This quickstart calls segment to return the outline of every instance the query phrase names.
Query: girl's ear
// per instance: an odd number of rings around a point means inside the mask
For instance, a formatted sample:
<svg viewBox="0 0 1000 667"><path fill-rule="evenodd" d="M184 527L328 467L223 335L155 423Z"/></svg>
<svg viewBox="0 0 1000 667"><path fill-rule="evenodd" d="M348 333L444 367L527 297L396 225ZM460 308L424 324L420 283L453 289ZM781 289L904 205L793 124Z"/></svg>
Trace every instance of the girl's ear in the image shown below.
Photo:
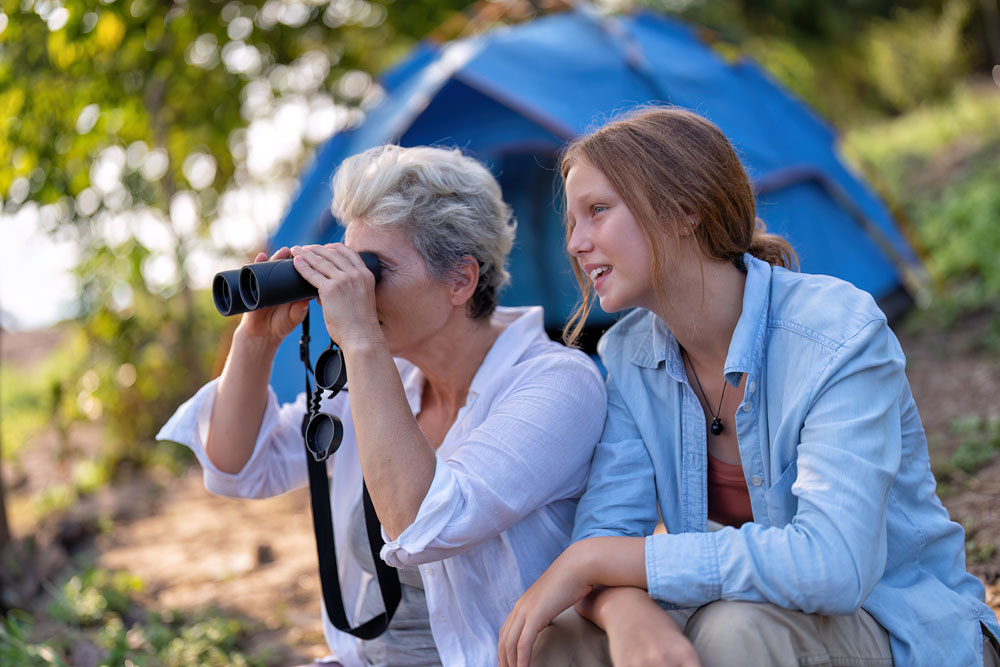
<svg viewBox="0 0 1000 667"><path fill-rule="evenodd" d="M451 301L453 305L463 305L472 297L478 284L479 274L479 263L472 255L467 255L462 258L464 263L453 273L451 291Z"/></svg>
<svg viewBox="0 0 1000 667"><path fill-rule="evenodd" d="M686 214L682 220L682 224L678 225L678 233L680 237L689 237L701 223L700 218L697 214L691 213L693 214Z"/></svg>

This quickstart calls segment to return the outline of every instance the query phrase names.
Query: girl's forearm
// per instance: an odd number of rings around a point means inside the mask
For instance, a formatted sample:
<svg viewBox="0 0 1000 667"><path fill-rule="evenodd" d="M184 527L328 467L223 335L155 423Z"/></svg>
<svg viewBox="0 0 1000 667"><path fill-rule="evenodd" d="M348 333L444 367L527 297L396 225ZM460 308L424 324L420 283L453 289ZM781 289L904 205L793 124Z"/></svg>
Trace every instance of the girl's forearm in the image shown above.
<svg viewBox="0 0 1000 667"><path fill-rule="evenodd" d="M574 544L569 548L578 552L579 567L583 568L586 581L593 586L647 588L645 564L645 537L607 537L603 536L585 539Z"/></svg>

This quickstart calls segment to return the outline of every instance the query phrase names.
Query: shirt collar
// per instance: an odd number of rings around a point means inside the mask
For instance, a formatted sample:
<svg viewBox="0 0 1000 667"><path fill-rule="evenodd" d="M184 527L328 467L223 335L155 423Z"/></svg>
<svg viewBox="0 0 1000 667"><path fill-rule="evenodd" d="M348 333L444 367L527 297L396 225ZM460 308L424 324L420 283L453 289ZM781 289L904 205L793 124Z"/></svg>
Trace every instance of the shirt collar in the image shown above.
<svg viewBox="0 0 1000 667"><path fill-rule="evenodd" d="M502 333L497 337L476 373L470 385L468 401L474 399L481 391L483 386L493 380L496 376L512 367L523 355L525 351L539 336L547 338L544 328L543 308L539 306L529 307L497 307L493 316L506 326Z"/></svg>
<svg viewBox="0 0 1000 667"><path fill-rule="evenodd" d="M744 260L747 271L742 310L730 344L724 369L726 380L733 386L738 386L742 372L755 375L759 369L763 353L770 296L771 265L746 253ZM632 359L633 363L643 367L656 368L661 362L665 362L665 369L676 381L683 382L686 376L678 342L660 318L650 313L643 343L635 348Z"/></svg>
<svg viewBox="0 0 1000 667"><path fill-rule="evenodd" d="M756 376L762 363L769 307L772 266L768 263L746 253L744 260L747 272L741 315L737 323L729 348L724 370L727 381L735 387L739 384L741 374L745 373L751 376Z"/></svg>
<svg viewBox="0 0 1000 667"><path fill-rule="evenodd" d="M646 320L648 324L644 333L644 339L642 344L635 347L632 359L633 363L643 367L652 368L658 367L661 362L666 362L665 367L668 373L680 382L684 378L683 364L680 358L678 343L663 321L650 312Z"/></svg>
<svg viewBox="0 0 1000 667"><path fill-rule="evenodd" d="M470 386L466 400L467 404L479 395L485 385L494 379L496 375L512 367L523 355L525 351L539 336L547 338L544 328L544 315L543 308L538 306L530 307L497 307L493 316L507 326L494 342L474 376ZM404 378L404 391L409 405L414 414L419 413L421 406L424 377L419 368L407 360L397 359L396 361Z"/></svg>

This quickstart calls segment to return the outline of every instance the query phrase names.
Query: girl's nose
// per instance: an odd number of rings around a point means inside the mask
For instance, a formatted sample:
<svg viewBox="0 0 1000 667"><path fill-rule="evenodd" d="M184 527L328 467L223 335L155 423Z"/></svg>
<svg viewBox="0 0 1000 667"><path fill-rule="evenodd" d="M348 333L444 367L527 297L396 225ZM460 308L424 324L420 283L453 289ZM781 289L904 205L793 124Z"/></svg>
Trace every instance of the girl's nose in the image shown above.
<svg viewBox="0 0 1000 667"><path fill-rule="evenodd" d="M592 249L592 244L590 241L589 236L583 228L584 226L580 224L576 224L573 229L567 242L567 250L572 256L577 256Z"/></svg>

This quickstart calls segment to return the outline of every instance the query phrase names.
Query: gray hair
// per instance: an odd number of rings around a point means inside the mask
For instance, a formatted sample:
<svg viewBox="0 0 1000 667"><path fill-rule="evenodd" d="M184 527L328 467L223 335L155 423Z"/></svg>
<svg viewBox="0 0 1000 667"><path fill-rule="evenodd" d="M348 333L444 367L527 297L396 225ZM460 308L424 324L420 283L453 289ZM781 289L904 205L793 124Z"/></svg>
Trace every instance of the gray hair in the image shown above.
<svg viewBox="0 0 1000 667"><path fill-rule="evenodd" d="M512 246L516 227L510 207L503 201L499 185L486 167L458 150L424 146L408 148L385 144L347 158L334 173L332 213L344 225L359 219L374 227L400 228L407 232L434 279L443 279L463 265L463 257L472 256L479 263L479 282L466 308L471 318L485 317L495 310L499 289L510 280L505 261Z"/></svg>

